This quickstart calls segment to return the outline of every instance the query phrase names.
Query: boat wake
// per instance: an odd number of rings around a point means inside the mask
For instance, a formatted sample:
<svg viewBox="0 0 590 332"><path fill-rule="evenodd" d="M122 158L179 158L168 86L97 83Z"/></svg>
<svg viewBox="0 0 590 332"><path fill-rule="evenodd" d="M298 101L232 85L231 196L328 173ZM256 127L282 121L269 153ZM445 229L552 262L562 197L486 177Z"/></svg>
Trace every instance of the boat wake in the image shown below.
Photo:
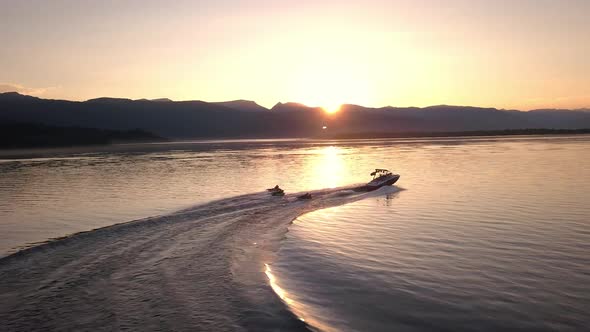
<svg viewBox="0 0 590 332"><path fill-rule="evenodd" d="M313 191L311 200L297 200L297 193L275 198L265 192L245 195L216 201L166 215L116 225L74 235L21 251L0 259L0 329L5 331L36 330L181 330L226 331L305 330L309 327L293 315L274 292L265 273L287 231L289 224L299 215L315 210L345 204L372 196L382 195L399 191L397 187L385 187L371 193L359 193L351 187Z"/></svg>

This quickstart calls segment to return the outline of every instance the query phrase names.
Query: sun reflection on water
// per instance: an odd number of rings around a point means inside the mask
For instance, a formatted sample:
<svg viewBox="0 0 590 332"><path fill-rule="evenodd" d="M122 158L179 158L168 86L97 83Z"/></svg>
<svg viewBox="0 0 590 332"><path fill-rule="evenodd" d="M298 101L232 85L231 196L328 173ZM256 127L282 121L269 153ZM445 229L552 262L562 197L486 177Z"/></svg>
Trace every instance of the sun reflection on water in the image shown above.
<svg viewBox="0 0 590 332"><path fill-rule="evenodd" d="M319 157L313 160L312 171L321 181L320 188L333 188L342 184L344 179L343 174L345 170L345 162L343 156L343 149L335 146L327 146L318 150Z"/></svg>

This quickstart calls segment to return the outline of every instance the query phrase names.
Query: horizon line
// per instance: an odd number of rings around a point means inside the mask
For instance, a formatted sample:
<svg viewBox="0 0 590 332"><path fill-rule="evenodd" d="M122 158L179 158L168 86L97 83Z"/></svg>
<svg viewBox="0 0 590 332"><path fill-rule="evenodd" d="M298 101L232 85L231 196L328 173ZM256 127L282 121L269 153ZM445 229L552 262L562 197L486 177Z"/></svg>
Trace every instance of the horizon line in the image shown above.
<svg viewBox="0 0 590 332"><path fill-rule="evenodd" d="M26 94L16 91L5 91L0 93L0 95L8 94L12 94L45 100L73 102L78 102L82 103L100 99L126 100L131 101L168 102L201 102L210 104L214 104L234 102L251 102L262 108L271 111L276 105L293 104L297 104L307 108L315 109L319 108L324 109L326 108L322 106L310 106L304 103L291 101L285 102L280 101L274 104L274 106L270 108L263 106L254 100L240 98L236 99L219 101L207 101L198 99L176 100L167 97L153 98L150 99L146 98L133 99L125 97L115 97L103 96L82 100L69 99L47 98ZM465 107L487 109L494 109L500 111L513 111L524 112L544 110L563 111L590 111L590 106L577 108L537 108L525 110L513 108L500 108L492 106L477 106L467 105L441 104L425 106L394 106L390 105L382 106L366 106L358 104L347 103L343 103L338 107L347 106L355 106L372 109L395 108L410 108L423 109L435 107Z"/></svg>

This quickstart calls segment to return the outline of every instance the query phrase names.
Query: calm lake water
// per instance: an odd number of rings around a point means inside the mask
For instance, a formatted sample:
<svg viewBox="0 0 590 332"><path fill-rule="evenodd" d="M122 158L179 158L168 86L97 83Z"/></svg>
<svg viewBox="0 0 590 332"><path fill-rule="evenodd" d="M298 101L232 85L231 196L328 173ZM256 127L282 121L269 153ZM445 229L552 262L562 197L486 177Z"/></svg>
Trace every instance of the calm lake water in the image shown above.
<svg viewBox="0 0 590 332"><path fill-rule="evenodd" d="M590 136L568 137L528 137L330 141L291 140L281 141L221 141L114 146L103 148L0 152L0 256L6 256L22 247L56 237L150 216L162 216L151 220L168 222L173 212L216 200L226 208L215 215L217 205L181 218L180 224L203 217L219 219L193 235L202 241L215 239L206 231L215 229L215 236L220 237L234 207L242 203L245 213L231 227L259 217L260 221L295 218L299 211L313 211L298 217L278 238L278 244L259 258L264 268L253 268L252 275L262 274L292 314L313 328L328 331L452 331L545 330L574 331L589 330L590 304ZM388 168L402 175L395 189L345 201L327 200L320 206L298 210L273 208L263 189L279 184L289 193L366 183L370 171L377 167ZM272 323L260 325L260 318L244 321L247 312L234 319L224 311L224 315L186 320L187 327L201 319L220 320L215 330L273 330ZM263 227L239 233L258 238L247 245L258 246L270 230ZM231 279L240 274L234 250L248 250L240 246L217 260L232 259ZM141 253L175 260L173 251L146 247ZM23 269L14 259L0 273L9 279ZM158 237L158 243L178 242L182 232L166 227L168 238ZM284 313L270 313L272 303L257 300L263 317L276 315L278 322ZM239 281L240 289L261 290L256 278ZM116 233L91 241L115 241ZM68 245L42 259L63 255ZM269 208L244 216L263 203ZM82 242L74 244L81 256L85 249ZM183 254L191 251L195 243L182 247ZM248 194L243 200L225 200L231 197ZM206 254L195 250L191 260ZM142 239L152 239L146 230ZM217 301L206 303L214 309ZM294 323L289 329L302 328ZM56 269L48 267L43 273Z"/></svg>

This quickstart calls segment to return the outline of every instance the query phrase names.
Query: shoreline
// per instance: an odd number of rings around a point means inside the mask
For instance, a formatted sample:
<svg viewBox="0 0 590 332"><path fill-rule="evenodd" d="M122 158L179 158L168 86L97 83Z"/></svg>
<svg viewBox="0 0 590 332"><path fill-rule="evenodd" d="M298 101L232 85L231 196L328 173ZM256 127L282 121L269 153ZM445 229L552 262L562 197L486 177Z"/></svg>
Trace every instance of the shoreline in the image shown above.
<svg viewBox="0 0 590 332"><path fill-rule="evenodd" d="M370 132L348 133L307 137L243 137L239 136L217 137L171 138L155 136L155 138L127 139L111 139L101 142L61 142L57 144L47 143L36 145L30 145L18 143L10 143L13 145L0 146L0 151L10 152L15 151L44 150L50 149L54 150L84 148L96 148L117 146L121 145L152 144L197 143L201 144L212 143L234 143L259 141L264 142L282 142L302 140L326 140L389 139L436 138L462 138L526 136L540 137L590 135L590 128L576 129L556 129L532 128L528 129L488 130L429 132L425 131L407 132ZM128 135L133 131L123 131L96 129L92 128L64 127L66 129L87 130L105 133L109 135ZM139 130L140 135L154 135L147 131ZM47 128L60 128L52 127Z"/></svg>
<svg viewBox="0 0 590 332"><path fill-rule="evenodd" d="M517 129L495 130L454 131L442 132L373 132L359 133L341 134L333 136L334 139L368 139L391 138L451 138L474 137L487 137L520 136L551 136L574 135L586 135L590 134L590 128L578 129L555 129L533 128L531 129Z"/></svg>

